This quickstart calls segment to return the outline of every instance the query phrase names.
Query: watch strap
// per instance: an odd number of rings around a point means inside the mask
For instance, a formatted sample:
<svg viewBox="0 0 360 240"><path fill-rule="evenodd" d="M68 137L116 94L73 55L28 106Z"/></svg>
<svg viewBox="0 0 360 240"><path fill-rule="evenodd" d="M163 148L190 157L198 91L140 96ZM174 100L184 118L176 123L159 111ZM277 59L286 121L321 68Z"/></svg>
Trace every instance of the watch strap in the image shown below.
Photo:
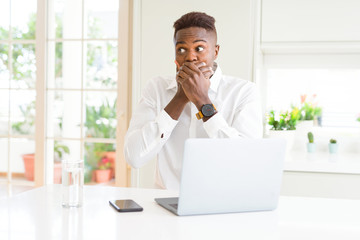
<svg viewBox="0 0 360 240"><path fill-rule="evenodd" d="M204 117L201 111L200 110L197 114L196 112L196 116L198 120L202 119Z"/></svg>

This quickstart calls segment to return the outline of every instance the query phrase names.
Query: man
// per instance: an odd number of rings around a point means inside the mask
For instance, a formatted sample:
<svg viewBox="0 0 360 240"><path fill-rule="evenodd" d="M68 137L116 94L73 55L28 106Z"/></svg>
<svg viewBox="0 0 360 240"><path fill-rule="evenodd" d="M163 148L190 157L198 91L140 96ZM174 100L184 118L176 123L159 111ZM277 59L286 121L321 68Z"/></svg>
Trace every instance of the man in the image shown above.
<svg viewBox="0 0 360 240"><path fill-rule="evenodd" d="M179 189L184 143L187 138L226 138L231 137L262 138L262 120L259 99L255 84L248 81L222 75L221 69L215 62L219 52L214 18L204 13L192 12L184 15L174 23L175 32L174 34L176 74L176 79L160 77L152 79L143 90L142 97L138 106L132 117L125 141L125 157L128 163L135 168L139 168L157 156L157 183L160 187L174 190Z"/></svg>

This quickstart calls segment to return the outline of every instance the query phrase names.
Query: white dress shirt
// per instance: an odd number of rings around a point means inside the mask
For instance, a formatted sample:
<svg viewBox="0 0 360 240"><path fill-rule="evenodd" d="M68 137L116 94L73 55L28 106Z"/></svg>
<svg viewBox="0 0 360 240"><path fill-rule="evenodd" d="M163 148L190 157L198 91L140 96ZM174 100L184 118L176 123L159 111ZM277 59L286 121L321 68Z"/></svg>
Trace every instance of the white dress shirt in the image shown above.
<svg viewBox="0 0 360 240"><path fill-rule="evenodd" d="M196 118L197 108L193 103L189 102L185 107L181 115L178 120L173 120L164 109L174 96L177 90L177 85L175 77L158 77L149 81L144 89L138 106L132 117L128 131L125 138L125 158L130 165L135 168L139 168L157 156L156 184L163 188L178 190L179 188L183 154L184 143L187 138L224 138L231 137L262 138L262 118L259 95L255 84L248 81L223 75L219 66L216 70L210 80L211 82L209 93L209 97L216 108L218 113L205 122Z"/></svg>

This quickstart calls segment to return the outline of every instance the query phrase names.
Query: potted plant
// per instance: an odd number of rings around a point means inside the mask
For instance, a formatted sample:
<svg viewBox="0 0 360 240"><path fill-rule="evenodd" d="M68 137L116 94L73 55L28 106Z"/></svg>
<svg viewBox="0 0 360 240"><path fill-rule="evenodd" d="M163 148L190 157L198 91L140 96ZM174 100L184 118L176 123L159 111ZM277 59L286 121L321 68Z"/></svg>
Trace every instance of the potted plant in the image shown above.
<svg viewBox="0 0 360 240"><path fill-rule="evenodd" d="M312 132L308 132L308 138L309 142L307 144L307 149L309 153L314 153L316 150L316 144L314 142L314 137Z"/></svg>
<svg viewBox="0 0 360 240"><path fill-rule="evenodd" d="M329 148L330 155L331 154L336 154L338 150L338 144L336 139L330 139Z"/></svg>
<svg viewBox="0 0 360 240"><path fill-rule="evenodd" d="M25 105L20 105L19 108L21 115L22 115L18 122L13 122L11 126L13 134L25 135L29 135L30 133L34 132L35 124L35 101L31 101L29 104ZM34 181L34 170L35 154L33 153L29 153L27 154L23 154L22 156L24 164L25 174L25 178L30 181Z"/></svg>
<svg viewBox="0 0 360 240"><path fill-rule="evenodd" d="M322 108L318 106L317 105L314 109L315 120L315 124L316 126L320 126L321 128L322 124Z"/></svg>
<svg viewBox="0 0 360 240"><path fill-rule="evenodd" d="M108 100L99 106L86 106L86 119L85 123L86 131L86 136L90 138L92 137L101 138L116 138L116 99L113 104L110 104ZM91 172L92 170L97 168L97 164L103 157L107 158L110 162L111 176L114 177L115 161L115 148L114 144L110 143L94 143L85 145L86 149L86 155L85 153L87 169L85 180L88 182L93 178Z"/></svg>
<svg viewBox="0 0 360 240"><path fill-rule="evenodd" d="M25 172L25 178L30 181L34 181L34 172L35 154L33 153L28 153L30 154L26 154L22 155L23 160L24 164Z"/></svg>
<svg viewBox="0 0 360 240"><path fill-rule="evenodd" d="M35 101L31 101L28 105L19 107L21 112L23 116L23 121L14 122L12 125L12 129L13 133L21 134L25 135L29 134L34 131L35 123ZM56 140L54 143L54 183L61 183L61 160L64 154L70 154L69 148L65 145L59 144ZM23 154L22 157L24 162L25 174L26 179L30 181L34 181L34 172L35 154L33 153ZM61 124L60 125L61 128Z"/></svg>
<svg viewBox="0 0 360 240"><path fill-rule="evenodd" d="M105 157L103 157L98 163L98 165L97 169L93 172L95 172L95 181L98 183L108 182L111 178L111 164L109 159Z"/></svg>
<svg viewBox="0 0 360 240"><path fill-rule="evenodd" d="M310 97L310 98L305 94L300 96L301 100L300 106L299 108L300 112L300 116L299 121L300 121L299 125L303 128L308 131L313 127L314 123L314 121L318 122L319 125L321 125L321 122L322 108L318 106L315 100L316 99L316 95L315 94Z"/></svg>
<svg viewBox="0 0 360 240"><path fill-rule="evenodd" d="M58 144L55 140L54 147L54 183L61 183L62 170L61 165L61 161L64 154L64 153L68 154L70 153L69 148L65 145ZM32 181L34 180L34 172L35 154L33 153L29 153L31 154L26 154L22 155L22 156L24 163L25 172L25 176L27 180Z"/></svg>
<svg viewBox="0 0 360 240"><path fill-rule="evenodd" d="M56 183L60 184L61 182L62 172L61 161L63 158L64 154L69 154L70 152L69 148L65 145L61 144L57 141L55 141L54 144L54 183Z"/></svg>
<svg viewBox="0 0 360 240"><path fill-rule="evenodd" d="M283 111L278 115L276 114L274 110L271 110L268 115L268 123L271 127L270 131L271 130L279 131L288 130L296 130L296 125L299 118L299 109L295 107L291 110L293 111Z"/></svg>
<svg viewBox="0 0 360 240"><path fill-rule="evenodd" d="M292 111L285 111L281 112L277 115L274 110L270 111L267 117L268 119L268 123L271 127L268 137L271 138L284 138L287 142L286 152L287 154L292 150L295 135L296 125L299 118L300 113L298 108L293 108Z"/></svg>

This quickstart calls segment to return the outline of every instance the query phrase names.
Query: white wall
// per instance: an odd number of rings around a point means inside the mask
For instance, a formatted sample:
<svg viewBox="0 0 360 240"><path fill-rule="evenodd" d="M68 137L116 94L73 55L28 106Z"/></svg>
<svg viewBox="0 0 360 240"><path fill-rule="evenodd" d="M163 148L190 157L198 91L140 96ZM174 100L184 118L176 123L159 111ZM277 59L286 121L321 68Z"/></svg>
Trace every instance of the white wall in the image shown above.
<svg viewBox="0 0 360 240"><path fill-rule="evenodd" d="M170 0L140 0L134 2L134 54L133 103L135 106L139 98L141 90L149 79L155 76L162 75L175 75L175 69L174 58L175 54L173 42L173 23L184 14L191 11L201 11L213 16L216 20L216 24L218 35L218 42L220 49L218 61L224 74L244 78L250 80L252 71L252 21L251 10L255 0L229 0L225 2L214 0L199 0L195 1L191 0L176 1ZM141 187L153 187L154 161L147 166L140 170L139 178L134 177L133 181L138 180ZM137 175L137 170L132 173Z"/></svg>
<svg viewBox="0 0 360 240"><path fill-rule="evenodd" d="M329 41L333 42L340 41L360 41L360 1L356 0L262 0L262 42L314 42Z"/></svg>
<svg viewBox="0 0 360 240"><path fill-rule="evenodd" d="M175 55L173 40L173 23L184 14L191 11L201 11L213 16L216 20L216 24L218 35L218 42L220 45L219 59L218 60L224 73L230 75L246 78L249 78L249 74L251 63L251 54L250 21L250 0L232 0L222 4L216 0L202 0L198 1L188 0L179 1L159 0L142 0L141 3L141 27L141 50L140 54L141 62L141 79L135 79L143 84L150 78L159 75L174 75L175 69L174 59Z"/></svg>

